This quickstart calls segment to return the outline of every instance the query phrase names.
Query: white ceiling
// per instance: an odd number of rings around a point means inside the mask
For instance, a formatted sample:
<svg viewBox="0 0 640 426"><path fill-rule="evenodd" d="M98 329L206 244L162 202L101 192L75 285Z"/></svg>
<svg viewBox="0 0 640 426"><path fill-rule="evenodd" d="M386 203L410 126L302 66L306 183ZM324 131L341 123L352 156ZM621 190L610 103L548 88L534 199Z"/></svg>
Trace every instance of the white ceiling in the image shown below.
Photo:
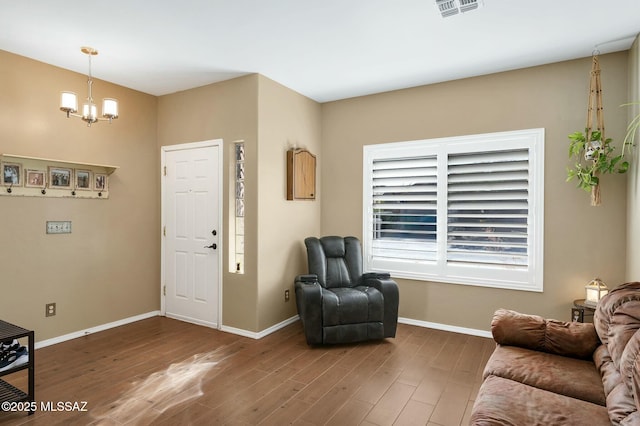
<svg viewBox="0 0 640 426"><path fill-rule="evenodd" d="M153 95L163 95L251 73L260 73L304 95L321 102L590 56L596 46L601 53L627 50L640 30L640 0L484 0L484 6L478 10L444 19L440 16L433 0L111 0L102 2L87 0L0 0L0 49L84 74L88 71L87 57L80 52L80 46L93 46L101 53L93 59L93 76Z"/></svg>

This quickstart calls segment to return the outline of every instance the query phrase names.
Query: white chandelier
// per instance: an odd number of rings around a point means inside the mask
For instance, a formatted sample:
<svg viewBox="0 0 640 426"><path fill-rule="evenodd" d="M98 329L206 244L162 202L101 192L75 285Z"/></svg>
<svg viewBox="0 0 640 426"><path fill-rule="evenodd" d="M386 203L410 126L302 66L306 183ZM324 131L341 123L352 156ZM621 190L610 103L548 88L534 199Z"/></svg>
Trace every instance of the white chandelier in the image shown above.
<svg viewBox="0 0 640 426"><path fill-rule="evenodd" d="M91 57L97 55L98 51L91 47L81 47L81 51L88 56L89 62L89 71L87 83L88 85L88 95L86 101L83 106L82 114L77 114L78 108L77 96L74 92L64 91L61 94L60 110L66 113L68 119L71 116L80 118L87 123L89 127L95 122L108 120L110 124L113 119L118 119L118 103L116 99L110 98L104 98L102 105L102 117L97 117L97 106L93 103L92 90Z"/></svg>

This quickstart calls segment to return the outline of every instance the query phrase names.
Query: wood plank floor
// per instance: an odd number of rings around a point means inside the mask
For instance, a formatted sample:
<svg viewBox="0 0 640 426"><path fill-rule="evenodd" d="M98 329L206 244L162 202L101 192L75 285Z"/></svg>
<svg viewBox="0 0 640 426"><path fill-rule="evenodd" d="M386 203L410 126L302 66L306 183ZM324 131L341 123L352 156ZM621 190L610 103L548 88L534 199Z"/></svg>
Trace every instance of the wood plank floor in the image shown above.
<svg viewBox="0 0 640 426"><path fill-rule="evenodd" d="M310 348L305 342L299 321L260 340L254 340L162 317L156 317L36 350L36 396L38 410L34 415L0 412L0 425L21 425L91 424L100 425L205 425L218 424L241 425L466 425L481 381L482 370L494 347L494 340L400 324L396 338L378 342ZM86 411L42 411L42 404L86 401ZM20 372L3 378L22 389L26 386L26 372Z"/></svg>

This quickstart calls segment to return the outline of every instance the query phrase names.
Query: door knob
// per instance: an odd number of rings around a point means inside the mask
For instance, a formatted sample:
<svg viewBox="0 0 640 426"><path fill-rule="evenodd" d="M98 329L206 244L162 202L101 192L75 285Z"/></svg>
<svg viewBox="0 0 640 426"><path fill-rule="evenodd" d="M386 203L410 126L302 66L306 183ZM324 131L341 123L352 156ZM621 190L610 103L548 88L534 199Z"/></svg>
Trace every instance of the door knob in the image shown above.
<svg viewBox="0 0 640 426"><path fill-rule="evenodd" d="M204 246L204 248L208 248L213 249L215 250L217 247L216 243L212 243L212 244L208 246Z"/></svg>

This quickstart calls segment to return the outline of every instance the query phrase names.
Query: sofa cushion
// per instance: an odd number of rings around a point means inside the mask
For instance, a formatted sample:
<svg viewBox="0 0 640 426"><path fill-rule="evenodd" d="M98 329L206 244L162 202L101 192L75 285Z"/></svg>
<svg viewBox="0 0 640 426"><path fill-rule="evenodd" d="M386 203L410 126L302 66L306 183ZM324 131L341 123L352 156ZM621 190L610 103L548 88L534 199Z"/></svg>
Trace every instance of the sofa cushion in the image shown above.
<svg viewBox="0 0 640 426"><path fill-rule="evenodd" d="M371 322L383 322L384 312L384 298L381 292L373 287L360 286L351 288L346 287L327 289L323 289L322 293L323 297L322 309L323 311L323 326L325 327L338 325L364 323Z"/></svg>
<svg viewBox="0 0 640 426"><path fill-rule="evenodd" d="M564 395L601 405L605 405L605 396L600 375L593 362L536 351L518 347L498 345L486 365L483 376L497 376L523 383L537 388Z"/></svg>
<svg viewBox="0 0 640 426"><path fill-rule="evenodd" d="M482 384L474 404L470 424L475 426L504 425L601 425L609 424L609 419L606 407L540 389L497 376L488 376Z"/></svg>
<svg viewBox="0 0 640 426"><path fill-rule="evenodd" d="M600 345L600 341L593 325L589 323L565 322L549 319L545 319L541 316L524 314L510 310L500 309L495 312L491 325L492 336L497 343L504 345L518 346L534 350L578 358L590 359L595 349Z"/></svg>

